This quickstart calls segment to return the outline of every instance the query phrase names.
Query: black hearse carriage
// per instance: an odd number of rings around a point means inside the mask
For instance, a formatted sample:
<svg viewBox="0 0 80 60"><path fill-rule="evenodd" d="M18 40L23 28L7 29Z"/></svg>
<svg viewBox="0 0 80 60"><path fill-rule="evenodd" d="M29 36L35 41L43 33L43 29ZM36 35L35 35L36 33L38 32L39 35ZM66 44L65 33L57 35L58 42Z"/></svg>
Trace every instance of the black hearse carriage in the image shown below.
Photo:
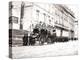
<svg viewBox="0 0 80 60"><path fill-rule="evenodd" d="M56 31L57 30L53 29L50 31L49 31L46 29L41 29L39 30L38 28L34 28L36 29L33 29L33 39L35 39L35 43L37 40L41 46L42 45L45 43L49 44L50 43L54 43L55 41L56 35Z"/></svg>
<svg viewBox="0 0 80 60"><path fill-rule="evenodd" d="M29 33L28 34L28 43L27 41L28 45L35 45L38 41L38 45L43 45L45 43L50 44L55 42L56 34L56 32L55 27L48 25L50 26L46 26L45 23L41 24L42 23L38 24L34 27L36 28L33 28L33 31Z"/></svg>

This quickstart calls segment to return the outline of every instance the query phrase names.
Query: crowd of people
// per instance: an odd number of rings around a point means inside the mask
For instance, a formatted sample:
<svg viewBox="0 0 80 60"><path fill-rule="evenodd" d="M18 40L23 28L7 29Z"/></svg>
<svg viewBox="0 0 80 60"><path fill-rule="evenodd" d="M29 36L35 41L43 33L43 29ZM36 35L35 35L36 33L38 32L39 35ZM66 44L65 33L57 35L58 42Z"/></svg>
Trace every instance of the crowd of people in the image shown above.
<svg viewBox="0 0 80 60"><path fill-rule="evenodd" d="M31 45L35 45L37 40L39 43L37 44L42 45L45 43L49 44L54 43L56 35L55 30L51 30L53 31L53 34L49 33L51 32L45 29L41 29L39 32L39 29L35 28L37 29L34 29L32 33L30 35L26 34L24 35L23 40L23 44L24 46Z"/></svg>

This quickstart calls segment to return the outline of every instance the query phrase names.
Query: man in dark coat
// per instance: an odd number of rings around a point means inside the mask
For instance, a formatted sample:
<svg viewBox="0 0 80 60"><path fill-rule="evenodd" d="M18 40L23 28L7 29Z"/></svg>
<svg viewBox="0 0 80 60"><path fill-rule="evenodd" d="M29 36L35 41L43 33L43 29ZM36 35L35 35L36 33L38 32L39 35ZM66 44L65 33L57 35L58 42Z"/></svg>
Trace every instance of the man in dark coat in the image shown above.
<svg viewBox="0 0 80 60"><path fill-rule="evenodd" d="M24 34L23 41L23 46L29 45L28 44L28 34Z"/></svg>

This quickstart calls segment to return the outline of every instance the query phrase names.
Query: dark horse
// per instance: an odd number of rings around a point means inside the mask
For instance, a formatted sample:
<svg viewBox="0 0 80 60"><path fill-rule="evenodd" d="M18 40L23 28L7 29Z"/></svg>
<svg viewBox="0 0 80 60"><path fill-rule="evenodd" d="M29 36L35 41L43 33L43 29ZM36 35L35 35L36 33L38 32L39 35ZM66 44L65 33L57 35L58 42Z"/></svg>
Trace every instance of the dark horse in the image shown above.
<svg viewBox="0 0 80 60"><path fill-rule="evenodd" d="M43 46L44 42L46 42L47 36L47 30L43 29L41 29L40 32L39 36L40 34L39 39L40 37L40 42Z"/></svg>

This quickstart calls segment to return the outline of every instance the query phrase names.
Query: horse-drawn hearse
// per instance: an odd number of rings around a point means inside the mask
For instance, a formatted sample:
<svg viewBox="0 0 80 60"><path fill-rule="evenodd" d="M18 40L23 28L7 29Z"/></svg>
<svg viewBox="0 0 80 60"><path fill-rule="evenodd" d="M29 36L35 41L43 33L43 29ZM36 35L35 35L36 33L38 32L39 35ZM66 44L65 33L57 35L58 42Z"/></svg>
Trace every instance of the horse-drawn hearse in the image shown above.
<svg viewBox="0 0 80 60"><path fill-rule="evenodd" d="M33 28L33 31L29 33L29 35L27 35L27 39L26 39L23 37L23 45L27 44L26 45L36 45L38 43L38 45L44 45L46 43L46 44L51 44L55 42L64 42L69 40L68 37L64 37L64 36L57 36L56 34L59 32L56 32L56 27L53 27L54 26L48 25L46 26L46 24L45 23L42 24L40 23L40 24L38 24L35 26L35 28ZM27 40L27 41L26 41ZM25 41L26 41L26 42Z"/></svg>
<svg viewBox="0 0 80 60"><path fill-rule="evenodd" d="M55 33L55 30L53 30L53 34L51 34L51 32L45 29L40 29L40 30L38 28L33 29L33 32L32 33L31 32L29 36L27 35L26 39L25 39L25 37L23 38L24 44L23 45L35 45L38 42L39 45L43 45L44 43L51 44L51 43L54 43L55 40L56 38L56 33ZM24 40L26 40L24 41ZM26 42L25 41L26 41Z"/></svg>

